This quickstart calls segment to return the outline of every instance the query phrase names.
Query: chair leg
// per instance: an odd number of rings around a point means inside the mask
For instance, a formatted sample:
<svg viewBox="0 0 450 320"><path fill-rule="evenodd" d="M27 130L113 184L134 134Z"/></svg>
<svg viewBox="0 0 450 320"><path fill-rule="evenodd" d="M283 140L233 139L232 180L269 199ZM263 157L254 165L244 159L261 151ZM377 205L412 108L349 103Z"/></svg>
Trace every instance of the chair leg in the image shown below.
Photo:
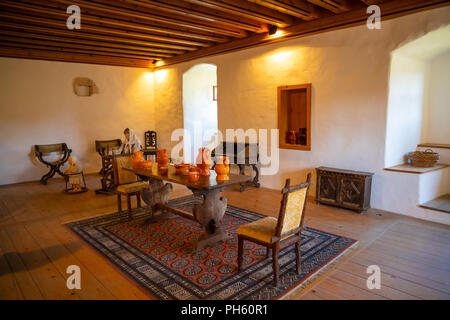
<svg viewBox="0 0 450 320"><path fill-rule="evenodd" d="M270 247L267 247L266 250L266 259L268 259L270 255Z"/></svg>
<svg viewBox="0 0 450 320"><path fill-rule="evenodd" d="M131 205L131 195L129 194L127 194L127 209L129 217L130 220L132 218Z"/></svg>
<svg viewBox="0 0 450 320"><path fill-rule="evenodd" d="M138 191L136 194L137 200L137 204L138 208L141 208L141 193Z"/></svg>
<svg viewBox="0 0 450 320"><path fill-rule="evenodd" d="M117 193L117 198L118 212L120 213L122 210L121 201L121 197L120 193Z"/></svg>
<svg viewBox="0 0 450 320"><path fill-rule="evenodd" d="M296 268L297 274L300 274L301 270L301 258L300 245L300 241L299 241L295 243L296 262Z"/></svg>
<svg viewBox="0 0 450 320"><path fill-rule="evenodd" d="M278 278L279 268L278 261L279 245L277 242L272 249L273 266L274 278L274 286L277 287L278 285Z"/></svg>
<svg viewBox="0 0 450 320"><path fill-rule="evenodd" d="M243 259L243 251L244 239L238 236L238 271L239 273L242 269Z"/></svg>

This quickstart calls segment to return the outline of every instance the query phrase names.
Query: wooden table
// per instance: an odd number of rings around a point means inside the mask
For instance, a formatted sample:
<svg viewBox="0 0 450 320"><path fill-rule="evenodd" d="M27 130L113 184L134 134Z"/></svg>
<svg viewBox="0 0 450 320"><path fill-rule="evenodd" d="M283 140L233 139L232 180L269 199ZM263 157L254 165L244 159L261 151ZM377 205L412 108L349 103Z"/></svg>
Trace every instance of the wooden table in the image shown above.
<svg viewBox="0 0 450 320"><path fill-rule="evenodd" d="M159 210L174 213L189 219L194 220L201 224L204 229L204 233L199 237L198 242L194 244L196 250L200 250L205 247L229 238L228 233L219 227L227 207L227 199L219 193L229 186L250 181L252 177L244 175L229 174L229 180L225 181L216 181L216 173L212 170L210 176L200 176L199 180L195 182L189 182L188 176L176 174L174 166L170 166L167 175L161 175L158 170L156 162L151 169L136 169L132 171L143 180L149 180L151 184L152 188L145 192L154 192L151 190L163 190L165 181L184 185L192 191L195 196L199 196L203 198L202 204L194 204L192 214L182 210L166 205L167 200L159 201L155 203L146 202L153 206L152 210L157 211ZM168 197L159 197L152 194L150 199L167 199ZM143 198L145 202L146 197L144 192ZM162 218L160 214L159 219Z"/></svg>

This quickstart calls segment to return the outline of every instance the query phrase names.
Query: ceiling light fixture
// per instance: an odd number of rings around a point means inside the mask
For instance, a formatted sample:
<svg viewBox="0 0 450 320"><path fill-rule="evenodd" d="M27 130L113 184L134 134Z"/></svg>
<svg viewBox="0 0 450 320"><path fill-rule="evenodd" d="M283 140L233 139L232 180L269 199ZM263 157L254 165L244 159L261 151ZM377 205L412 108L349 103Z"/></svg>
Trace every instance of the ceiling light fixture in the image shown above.
<svg viewBox="0 0 450 320"><path fill-rule="evenodd" d="M269 35L273 35L276 34L278 27L275 25L273 25L269 27Z"/></svg>

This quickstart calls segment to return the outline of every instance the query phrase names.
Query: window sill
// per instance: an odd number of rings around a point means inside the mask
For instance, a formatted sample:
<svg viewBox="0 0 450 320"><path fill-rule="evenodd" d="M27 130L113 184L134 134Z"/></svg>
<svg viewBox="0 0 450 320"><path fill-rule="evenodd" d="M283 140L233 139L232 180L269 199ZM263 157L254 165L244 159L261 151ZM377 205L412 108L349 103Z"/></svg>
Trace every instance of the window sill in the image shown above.
<svg viewBox="0 0 450 320"><path fill-rule="evenodd" d="M447 168L450 165L444 164L440 164L438 163L432 167L426 168L414 167L410 164L404 164L393 166L394 167L385 168L382 170L389 171L398 172L416 174L422 174L430 172Z"/></svg>

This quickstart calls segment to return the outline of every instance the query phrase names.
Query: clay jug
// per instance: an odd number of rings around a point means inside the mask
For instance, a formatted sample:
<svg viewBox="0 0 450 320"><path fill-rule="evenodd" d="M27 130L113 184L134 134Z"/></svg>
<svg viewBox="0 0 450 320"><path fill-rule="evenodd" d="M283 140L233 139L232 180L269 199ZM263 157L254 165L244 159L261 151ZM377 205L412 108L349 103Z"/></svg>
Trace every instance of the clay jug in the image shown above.
<svg viewBox="0 0 450 320"><path fill-rule="evenodd" d="M169 161L169 159L166 152L166 149L159 149L161 150L157 150L157 159L158 167L167 167L167 165Z"/></svg>
<svg viewBox="0 0 450 320"><path fill-rule="evenodd" d="M136 169L141 168L141 163L144 161L143 156L144 151L135 151L137 152L133 152L132 155L133 168Z"/></svg>
<svg viewBox="0 0 450 320"><path fill-rule="evenodd" d="M216 158L218 159L216 166L215 167L215 172L217 173L216 180L219 181L224 181L229 180L229 178L228 174L230 170L228 157L224 156L220 156Z"/></svg>
<svg viewBox="0 0 450 320"><path fill-rule="evenodd" d="M211 156L211 152L208 148L202 147L203 148L199 148L199 153L196 159L197 166L200 170L200 175L205 176L209 176L210 174Z"/></svg>

